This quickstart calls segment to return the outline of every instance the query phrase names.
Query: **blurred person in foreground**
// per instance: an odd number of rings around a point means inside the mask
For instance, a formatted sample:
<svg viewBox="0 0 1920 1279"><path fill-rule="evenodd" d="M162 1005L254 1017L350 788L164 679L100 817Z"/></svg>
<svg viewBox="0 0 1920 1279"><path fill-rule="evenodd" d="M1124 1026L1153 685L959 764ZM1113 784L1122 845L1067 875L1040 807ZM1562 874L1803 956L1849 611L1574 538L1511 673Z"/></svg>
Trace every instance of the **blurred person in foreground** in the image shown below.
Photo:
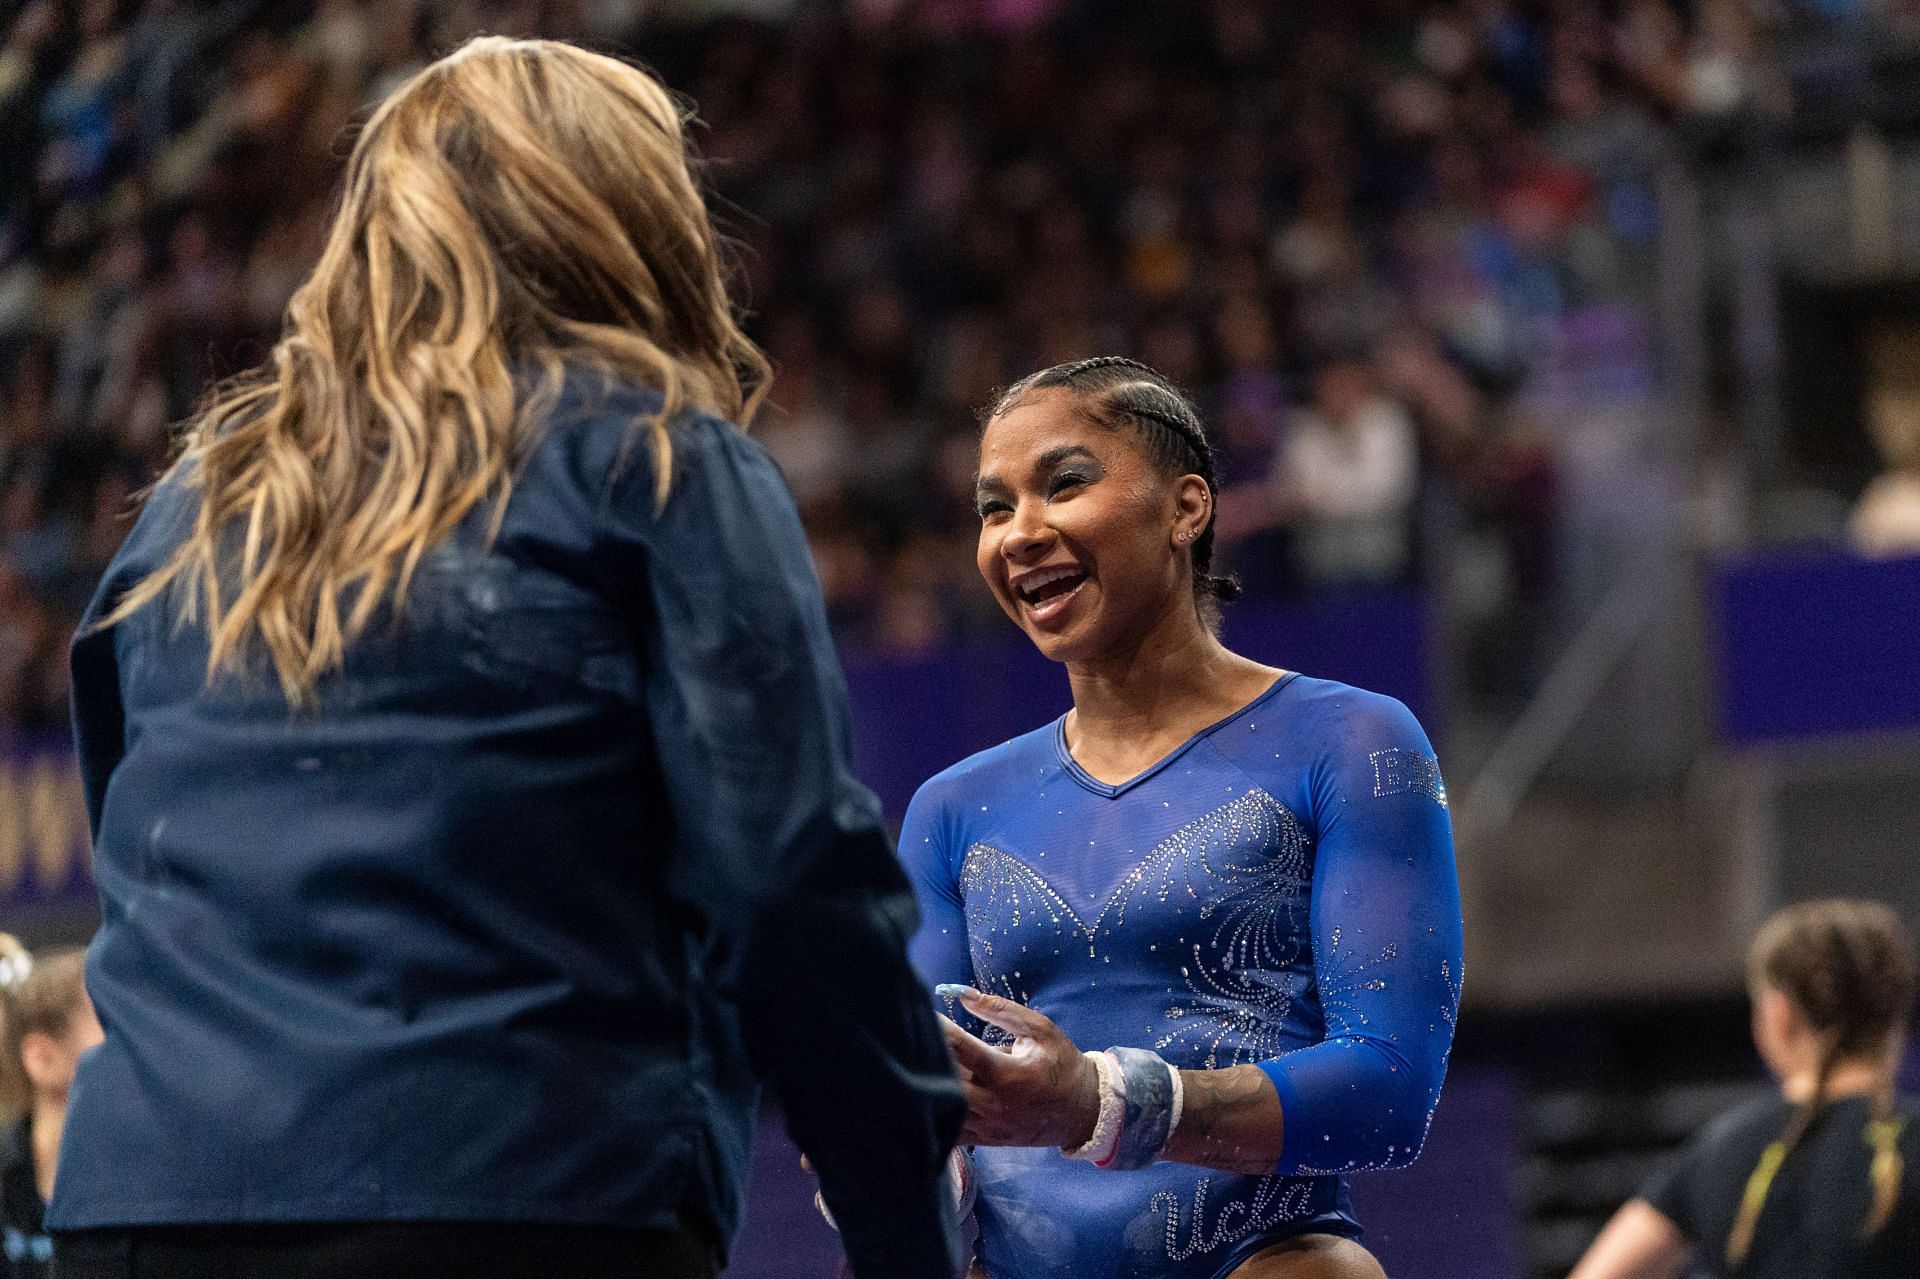
<svg viewBox="0 0 1920 1279"><path fill-rule="evenodd" d="M767 366L736 325L675 99L641 70L561 43L481 38L422 71L373 112L352 152L340 212L267 367L216 394L103 579L72 652L75 714L104 917L87 968L106 1038L78 1070L50 1223L62 1276L713 1276L741 1214L759 1077L776 1085L862 1279L948 1279L957 1241L941 1170L963 1110L934 1014L903 953L914 909L872 796L850 776L844 690L797 516L769 458L742 432Z"/></svg>
<svg viewBox="0 0 1920 1279"><path fill-rule="evenodd" d="M0 1019L9 1087L25 1104L0 1145L0 1278L41 1279L51 1273L52 1241L44 1229L44 1212L53 1187L70 1089L81 1054L101 1041L101 1029L84 987L84 953L76 947L30 956L9 936L0 936Z"/></svg>
<svg viewBox="0 0 1920 1279"><path fill-rule="evenodd" d="M1780 1091L1737 1108L1706 1127L1677 1159L1609 1222L1569 1279L1675 1279L1684 1273L1759 1279L1895 1279L1920 1273L1920 1185L1910 1171L1920 1159L1920 1107L1895 1095L1895 1081L1916 989L1916 959L1911 939L1895 912L1875 901L1823 900L1791 906L1765 924L1748 956L1754 1040Z"/></svg>

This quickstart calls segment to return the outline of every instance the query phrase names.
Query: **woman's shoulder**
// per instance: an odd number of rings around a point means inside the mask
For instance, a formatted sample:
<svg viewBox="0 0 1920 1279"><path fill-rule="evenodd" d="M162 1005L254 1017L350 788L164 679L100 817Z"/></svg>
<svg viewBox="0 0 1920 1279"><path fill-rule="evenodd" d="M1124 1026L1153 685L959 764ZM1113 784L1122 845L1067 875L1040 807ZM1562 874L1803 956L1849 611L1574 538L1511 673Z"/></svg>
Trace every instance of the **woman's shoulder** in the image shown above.
<svg viewBox="0 0 1920 1279"><path fill-rule="evenodd" d="M1232 763L1303 817L1327 803L1339 804L1358 787L1380 796L1422 791L1446 807L1446 793L1434 747L1412 712L1395 697L1329 679L1292 673L1273 690L1210 735L1212 745Z"/></svg>
<svg viewBox="0 0 1920 1279"><path fill-rule="evenodd" d="M1902 1093L1894 1096L1888 1117L1899 1124L1899 1144L1909 1157L1920 1156L1920 1095ZM1869 1105L1868 1110L1871 1118L1871 1109Z"/></svg>
<svg viewBox="0 0 1920 1279"><path fill-rule="evenodd" d="M1758 1150L1783 1134L1796 1108L1773 1087L1756 1087L1752 1095L1733 1103L1700 1128L1692 1144L1705 1150ZM1824 1108L1820 1128L1848 1129L1856 1122L1863 1124L1873 1116L1872 1098L1862 1095L1850 1095L1831 1101ZM1920 1141L1920 1098L1904 1094L1894 1098L1891 1117L1901 1123L1902 1145Z"/></svg>
<svg viewBox="0 0 1920 1279"><path fill-rule="evenodd" d="M1294 708L1311 714L1321 721L1335 723L1418 723L1410 709L1400 700L1392 696L1331 679L1296 672L1288 680L1283 694Z"/></svg>
<svg viewBox="0 0 1920 1279"><path fill-rule="evenodd" d="M604 462L631 451L635 428L652 420L662 410L663 396L655 387L587 367L567 366L550 383L533 376L522 377L521 395L547 398L540 447L569 447L593 453ZM668 428L678 464L709 451L740 453L756 458L766 458L766 451L743 427L715 413L691 405L677 410Z"/></svg>
<svg viewBox="0 0 1920 1279"><path fill-rule="evenodd" d="M1762 1147L1780 1136L1795 1110L1773 1087L1757 1087L1751 1096L1735 1102L1706 1122L1697 1133L1696 1144L1705 1147L1749 1146Z"/></svg>
<svg viewBox="0 0 1920 1279"><path fill-rule="evenodd" d="M1057 720L959 760L922 783L914 796L913 807L924 812L944 811L956 813L977 809L985 803L990 809L997 797L1054 761L1053 743Z"/></svg>
<svg viewBox="0 0 1920 1279"><path fill-rule="evenodd" d="M100 580L93 607L89 609L89 622L109 608L118 594L161 566L186 538L198 516L200 496L197 466L190 454L176 459L139 499L139 509L133 523Z"/></svg>
<svg viewBox="0 0 1920 1279"><path fill-rule="evenodd" d="M1248 750L1278 753L1275 758L1303 762L1316 760L1335 765L1387 758L1395 751L1431 758L1435 751L1414 713L1398 698L1329 679L1294 673L1286 678L1271 699L1272 709L1261 714L1240 716L1262 731L1249 735Z"/></svg>
<svg viewBox="0 0 1920 1279"><path fill-rule="evenodd" d="M514 489L520 523L532 520L538 537L557 510L567 519L582 518L622 542L644 542L670 548L680 564L723 563L726 558L682 553L694 549L715 550L725 531L755 545L774 545L784 570L795 570L805 557L804 537L784 480L768 452L741 427L718 415L692 406L677 410L663 434L654 428L663 399L656 389L593 372L569 370L559 387L527 392L553 397ZM659 482L663 463L670 469L666 483Z"/></svg>
<svg viewBox="0 0 1920 1279"><path fill-rule="evenodd" d="M1793 1110L1774 1088L1755 1086L1751 1095L1735 1102L1698 1126L1668 1158L1663 1167L1641 1195L1670 1216L1677 1214L1675 1195L1682 1186L1706 1184L1716 1185L1747 1176L1767 1144L1782 1136Z"/></svg>

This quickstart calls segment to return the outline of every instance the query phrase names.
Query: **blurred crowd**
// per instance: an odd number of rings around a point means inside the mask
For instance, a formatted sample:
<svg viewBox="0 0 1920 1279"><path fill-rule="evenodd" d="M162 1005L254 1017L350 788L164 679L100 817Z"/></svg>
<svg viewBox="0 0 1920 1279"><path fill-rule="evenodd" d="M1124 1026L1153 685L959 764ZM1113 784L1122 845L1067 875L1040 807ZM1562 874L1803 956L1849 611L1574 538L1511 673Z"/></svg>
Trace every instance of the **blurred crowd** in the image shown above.
<svg viewBox="0 0 1920 1279"><path fill-rule="evenodd" d="M698 105L710 175L740 249L741 291L780 377L757 431L783 464L802 509L837 630L852 645L915 653L998 623L972 577L974 414L996 386L1042 365L1106 351L1137 355L1193 391L1221 451L1223 561L1256 591L1320 590L1418 581L1439 527L1477 547L1484 596L1524 615L1551 587L1559 447L1536 391L1583 341L1641 352L1645 339L1617 340L1651 288L1658 174L1676 121L1732 117L1765 88L1754 60L1763 8L1736 0L1257 2L1253 0L850 0L843 4L354 0L35 0L9 6L0 57L0 726L64 723L64 642L131 509L208 380L259 360L317 249L352 121L434 53L477 31L557 35L638 52Z"/></svg>

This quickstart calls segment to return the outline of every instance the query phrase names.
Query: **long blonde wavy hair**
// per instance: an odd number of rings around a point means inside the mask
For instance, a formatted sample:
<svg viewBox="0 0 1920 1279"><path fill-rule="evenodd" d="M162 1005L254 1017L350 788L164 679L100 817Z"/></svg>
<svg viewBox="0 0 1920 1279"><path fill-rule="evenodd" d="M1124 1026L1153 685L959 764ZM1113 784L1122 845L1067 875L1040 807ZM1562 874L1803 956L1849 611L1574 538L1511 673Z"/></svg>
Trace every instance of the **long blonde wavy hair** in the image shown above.
<svg viewBox="0 0 1920 1279"><path fill-rule="evenodd" d="M423 556L481 502L495 499L495 523L567 367L586 365L661 391L662 411L638 425L653 450L656 502L669 496L672 418L687 406L745 422L766 390L768 363L739 327L726 290L718 242L692 168L681 106L652 76L628 63L559 42L479 37L418 73L371 114L349 156L341 204L314 272L291 299L283 335L262 368L218 388L187 430L174 472L200 495L193 531L167 562L128 591L102 625L118 623L180 583L182 622L203 621L209 635L208 680L263 646L290 702L303 704L388 599L400 603Z"/></svg>

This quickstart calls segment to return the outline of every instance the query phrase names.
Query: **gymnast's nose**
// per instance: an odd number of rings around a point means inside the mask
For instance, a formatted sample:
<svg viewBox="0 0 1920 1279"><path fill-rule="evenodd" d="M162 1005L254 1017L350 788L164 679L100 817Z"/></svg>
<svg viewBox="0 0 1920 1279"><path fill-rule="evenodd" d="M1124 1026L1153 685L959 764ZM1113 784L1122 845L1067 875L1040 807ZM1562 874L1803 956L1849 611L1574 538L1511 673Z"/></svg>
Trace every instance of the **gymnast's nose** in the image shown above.
<svg viewBox="0 0 1920 1279"><path fill-rule="evenodd" d="M1009 561L1018 564L1035 564L1048 553L1058 536L1044 517L1044 508L1038 503L1023 501L1017 505L1001 543L1002 554Z"/></svg>

